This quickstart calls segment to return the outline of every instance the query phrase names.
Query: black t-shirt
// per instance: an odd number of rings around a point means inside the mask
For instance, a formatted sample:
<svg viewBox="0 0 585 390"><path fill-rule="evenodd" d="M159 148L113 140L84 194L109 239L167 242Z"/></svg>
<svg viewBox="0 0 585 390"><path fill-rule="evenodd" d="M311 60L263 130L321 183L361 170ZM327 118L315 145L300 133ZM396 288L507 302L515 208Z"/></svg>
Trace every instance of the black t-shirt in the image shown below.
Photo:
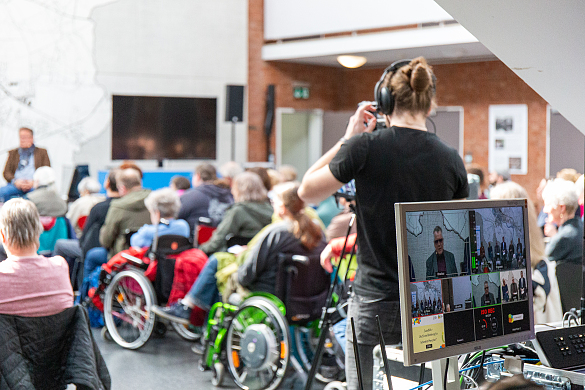
<svg viewBox="0 0 585 390"><path fill-rule="evenodd" d="M436 135L423 131L409 128L393 127L353 137L344 144L328 166L335 178L345 184L354 178L356 184L358 264L358 269L354 285L356 294L379 299L398 300L398 276L394 202L437 201L466 198L468 194L467 174L462 160L456 150L443 144Z"/></svg>

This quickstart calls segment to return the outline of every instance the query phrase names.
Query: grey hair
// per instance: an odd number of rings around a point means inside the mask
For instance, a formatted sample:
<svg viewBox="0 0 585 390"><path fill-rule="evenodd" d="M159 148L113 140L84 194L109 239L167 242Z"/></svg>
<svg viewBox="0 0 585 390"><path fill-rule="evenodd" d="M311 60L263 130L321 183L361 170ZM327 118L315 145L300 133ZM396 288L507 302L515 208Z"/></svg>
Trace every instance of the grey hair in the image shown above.
<svg viewBox="0 0 585 390"><path fill-rule="evenodd" d="M122 185L126 190L130 190L134 188L142 186L142 181L141 174L138 170L131 168L127 168L122 170L117 171L116 176L116 182L119 189Z"/></svg>
<svg viewBox="0 0 585 390"><path fill-rule="evenodd" d="M81 193L87 191L90 193L97 193L101 190L101 186L99 182L95 179L90 177L84 177L79 183L77 187L78 191L81 195Z"/></svg>
<svg viewBox="0 0 585 390"><path fill-rule="evenodd" d="M37 186L44 186L56 191L55 185L56 177L54 169L48 166L42 166L35 170L33 176L33 180Z"/></svg>
<svg viewBox="0 0 585 390"><path fill-rule="evenodd" d="M28 200L20 198L16 198L10 200L5 203L0 210L0 228L3 232L9 245L14 248L23 249L35 246L39 247L39 237L43 231L43 227L40 221L40 215L34 203Z"/></svg>
<svg viewBox="0 0 585 390"><path fill-rule="evenodd" d="M220 166L219 171L222 177L233 178L240 174L244 171L240 164L236 162L232 161L229 161Z"/></svg>
<svg viewBox="0 0 585 390"><path fill-rule="evenodd" d="M161 218L176 218L181 206L179 197L176 192L169 188L163 188L158 190L153 191L145 198L144 202L148 210L152 212L159 211Z"/></svg>
<svg viewBox="0 0 585 390"><path fill-rule="evenodd" d="M565 205L568 214L572 214L578 208L578 198L574 183L570 181L558 178L548 183L542 193L543 201L553 207L557 207L560 205Z"/></svg>
<svg viewBox="0 0 585 390"><path fill-rule="evenodd" d="M517 183L512 181L506 181L495 186L490 192L490 199L514 199L523 198L527 199L528 207L528 223L530 243L530 259L533 270L544 257L545 248L541 229L538 227L536 211L534 206L525 189Z"/></svg>
<svg viewBox="0 0 585 390"><path fill-rule="evenodd" d="M252 172L243 172L235 177L232 186L236 190L238 197L237 201L248 201L257 202L267 200L267 192L260 176Z"/></svg>

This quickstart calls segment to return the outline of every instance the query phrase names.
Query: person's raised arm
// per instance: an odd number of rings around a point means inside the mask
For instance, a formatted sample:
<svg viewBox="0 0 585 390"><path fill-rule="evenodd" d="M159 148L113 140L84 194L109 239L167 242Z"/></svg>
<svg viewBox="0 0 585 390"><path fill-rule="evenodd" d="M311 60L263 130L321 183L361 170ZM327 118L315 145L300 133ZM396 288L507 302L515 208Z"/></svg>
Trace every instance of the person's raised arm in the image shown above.
<svg viewBox="0 0 585 390"><path fill-rule="evenodd" d="M355 135L365 132L372 132L376 126L376 117L373 113L375 110L371 104L364 104L359 107L349 121L344 137L338 141L335 145L310 167L304 176L298 192L300 198L306 202L316 204L330 196L344 184L335 178L329 168L329 164L344 142Z"/></svg>

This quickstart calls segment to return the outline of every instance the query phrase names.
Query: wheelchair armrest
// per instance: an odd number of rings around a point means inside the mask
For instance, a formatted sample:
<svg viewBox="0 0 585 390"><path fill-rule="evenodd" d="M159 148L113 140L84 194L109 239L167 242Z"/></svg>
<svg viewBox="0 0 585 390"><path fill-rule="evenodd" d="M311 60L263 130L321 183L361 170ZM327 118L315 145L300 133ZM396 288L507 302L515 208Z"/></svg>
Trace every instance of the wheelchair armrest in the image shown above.
<svg viewBox="0 0 585 390"><path fill-rule="evenodd" d="M124 258L130 263L135 266L139 268L145 269L149 266L141 260L143 259L138 258L127 253L122 252L121 255Z"/></svg>
<svg viewBox="0 0 585 390"><path fill-rule="evenodd" d="M282 253L278 255L279 262L282 264L282 263L286 263L291 264L296 262L299 263L303 264L308 265L310 261L309 257L302 255L293 255Z"/></svg>

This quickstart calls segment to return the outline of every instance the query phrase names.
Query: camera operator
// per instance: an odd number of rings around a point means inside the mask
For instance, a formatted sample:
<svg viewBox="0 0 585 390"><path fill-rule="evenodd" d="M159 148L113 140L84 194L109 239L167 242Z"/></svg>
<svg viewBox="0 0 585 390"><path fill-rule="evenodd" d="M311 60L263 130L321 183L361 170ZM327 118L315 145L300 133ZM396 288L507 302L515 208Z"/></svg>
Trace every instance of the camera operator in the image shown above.
<svg viewBox="0 0 585 390"><path fill-rule="evenodd" d="M395 63L385 70L375 89L377 105L365 104L360 106L350 120L344 137L309 169L303 179L299 192L300 197L307 202L316 203L331 195L345 183L355 178L356 188L358 247L358 269L349 306L349 316L354 318L362 371L364 390L372 387L373 348L379 341L375 316L379 314L387 346L401 342L399 291L394 203L401 202L450 200L468 197L467 174L462 160L456 150L443 144L436 135L427 132L426 120L434 103L435 82L432 70L423 57L412 60ZM347 329L346 372L348 390L356 390L358 385L351 329ZM387 127L374 132L377 122L374 112L377 108L384 117Z"/></svg>

